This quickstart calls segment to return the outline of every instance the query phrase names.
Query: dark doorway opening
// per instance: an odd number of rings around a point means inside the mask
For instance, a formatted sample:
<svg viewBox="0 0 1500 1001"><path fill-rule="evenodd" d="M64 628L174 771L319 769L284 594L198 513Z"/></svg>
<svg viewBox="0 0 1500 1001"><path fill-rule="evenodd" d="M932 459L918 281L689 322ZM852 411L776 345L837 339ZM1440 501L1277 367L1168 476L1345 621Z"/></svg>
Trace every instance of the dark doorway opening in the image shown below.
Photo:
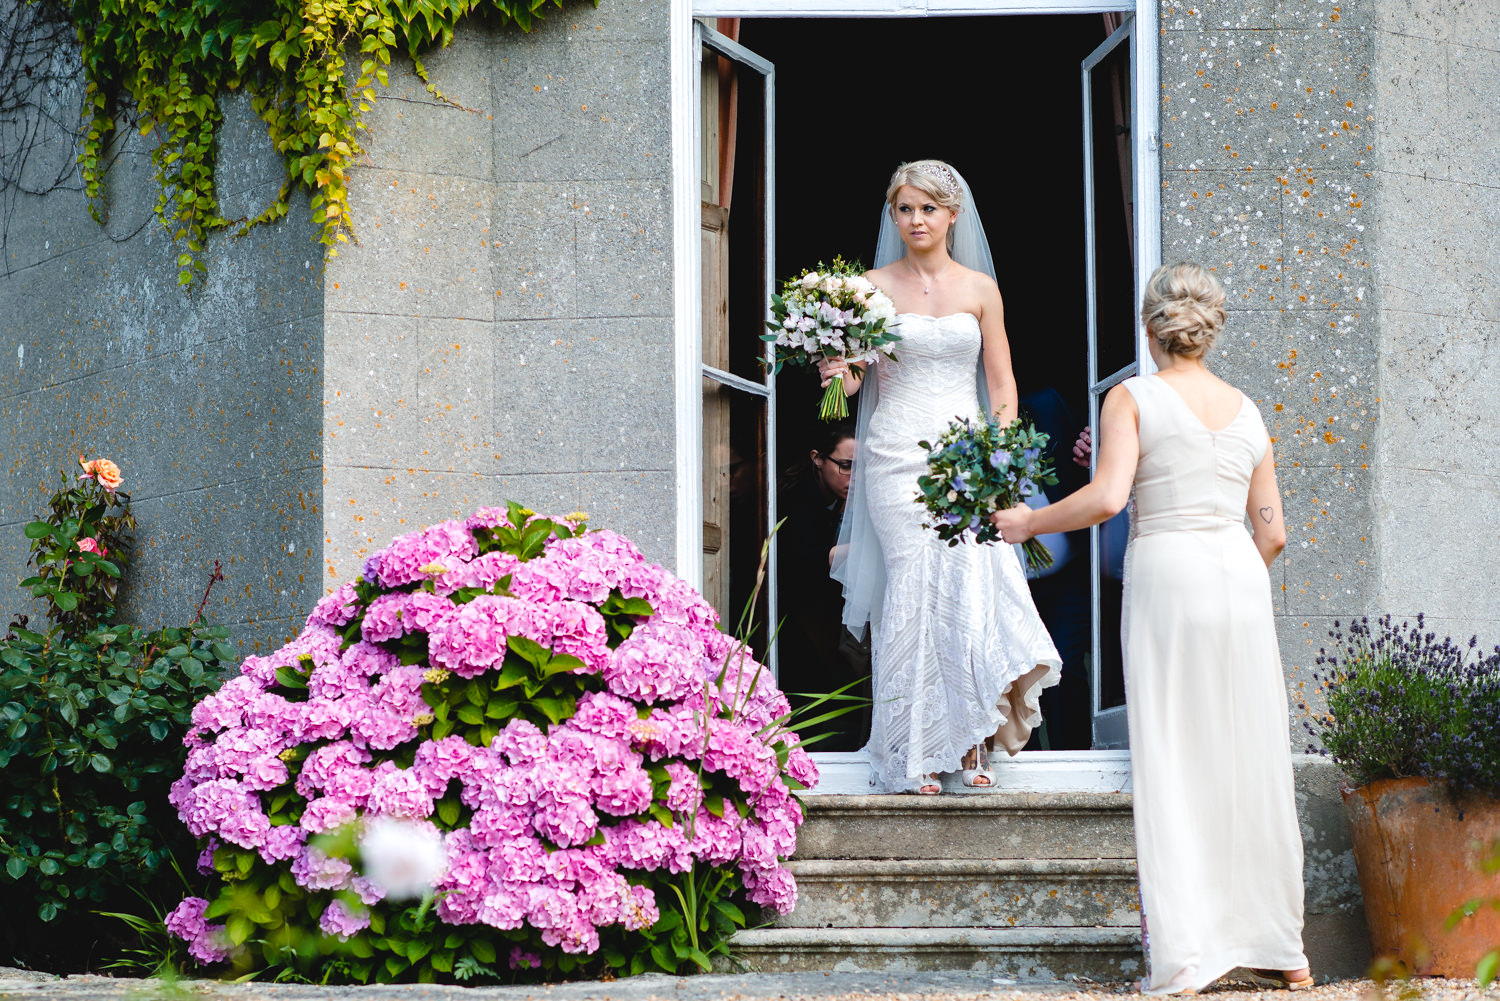
<svg viewBox="0 0 1500 1001"><path fill-rule="evenodd" d="M1087 421L1087 323L1080 64L1110 33L1104 16L1092 15L887 19L743 19L738 41L776 66L775 191L775 279L840 255L871 265L886 183L898 163L932 156L952 163L968 180L994 255L1016 376L1022 397L1054 388L1075 430ZM801 630L798 615L828 615L804 610L790 598L805 591L807 578L827 577L826 550L820 545L790 547L779 546L782 640L778 645L782 689L789 691L826 691L847 675L788 640ZM805 370L787 370L777 379L776 438L782 479L805 462L820 435L817 380ZM1095 184L1100 240L1117 239L1129 261L1126 199L1120 185ZM839 732L817 748L855 750L866 739L857 713L831 727ZM735 185L755 186L760 163L748 157L735 163ZM1078 657L1089 645L1087 612L1069 627ZM1086 708L1071 746L1088 746ZM729 298L742 303L754 294L748 286ZM1071 437L1057 452L1060 466L1071 450ZM751 275L754 267L733 267L730 274ZM1134 301L1128 273L1123 302ZM1102 287L1100 299L1121 300Z"/></svg>

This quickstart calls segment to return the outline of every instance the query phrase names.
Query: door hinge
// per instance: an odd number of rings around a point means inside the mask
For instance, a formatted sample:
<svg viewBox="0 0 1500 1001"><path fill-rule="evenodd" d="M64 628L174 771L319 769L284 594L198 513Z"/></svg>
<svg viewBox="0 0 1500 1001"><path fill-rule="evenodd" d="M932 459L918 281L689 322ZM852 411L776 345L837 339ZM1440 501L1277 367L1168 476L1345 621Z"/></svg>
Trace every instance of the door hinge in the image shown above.
<svg viewBox="0 0 1500 1001"><path fill-rule="evenodd" d="M1158 131L1153 130L1148 133L1148 150L1155 152L1159 150L1160 146L1160 135Z"/></svg>

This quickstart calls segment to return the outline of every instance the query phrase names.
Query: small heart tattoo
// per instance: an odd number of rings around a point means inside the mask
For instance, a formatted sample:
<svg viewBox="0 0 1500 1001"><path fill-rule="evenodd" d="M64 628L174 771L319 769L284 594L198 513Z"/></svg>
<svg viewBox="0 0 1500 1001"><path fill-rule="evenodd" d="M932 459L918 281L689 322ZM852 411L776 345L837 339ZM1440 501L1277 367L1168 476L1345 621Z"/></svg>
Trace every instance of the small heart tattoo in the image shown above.
<svg viewBox="0 0 1500 1001"><path fill-rule="evenodd" d="M1259 508L1258 513L1265 523L1269 525L1272 521L1275 512L1273 507L1267 506Z"/></svg>

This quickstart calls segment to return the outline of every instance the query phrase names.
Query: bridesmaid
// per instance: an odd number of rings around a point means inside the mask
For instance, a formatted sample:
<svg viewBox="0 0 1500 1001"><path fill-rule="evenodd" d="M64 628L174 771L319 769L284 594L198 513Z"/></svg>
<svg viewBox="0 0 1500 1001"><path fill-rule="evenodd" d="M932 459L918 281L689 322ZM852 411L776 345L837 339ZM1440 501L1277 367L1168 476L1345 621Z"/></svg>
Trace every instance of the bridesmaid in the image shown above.
<svg viewBox="0 0 1500 1001"><path fill-rule="evenodd" d="M1182 262L1157 269L1147 284L1141 313L1157 373L1127 380L1109 392L1102 407L1097 474L1092 482L1060 502L1040 509L1019 506L992 516L1008 544L1100 523L1121 510L1133 494L1132 538L1127 551L1122 631L1138 860L1149 976L1142 989L1154 994L1192 994L1239 966L1274 986L1299 990L1313 984L1303 949L1302 844L1294 800L1286 695L1274 624L1268 568L1286 542L1270 440L1250 398L1209 372L1203 359L1225 322L1224 293L1214 276L1198 265Z"/></svg>

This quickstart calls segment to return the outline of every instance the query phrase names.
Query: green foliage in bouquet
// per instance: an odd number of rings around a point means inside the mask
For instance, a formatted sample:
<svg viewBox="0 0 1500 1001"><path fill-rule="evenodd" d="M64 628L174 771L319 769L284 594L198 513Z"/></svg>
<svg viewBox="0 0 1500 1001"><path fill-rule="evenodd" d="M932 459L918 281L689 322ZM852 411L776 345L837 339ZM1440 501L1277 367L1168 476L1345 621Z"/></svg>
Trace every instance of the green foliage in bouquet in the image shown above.
<svg viewBox="0 0 1500 1001"><path fill-rule="evenodd" d="M128 496L118 491L119 470L106 460L94 460L79 480L53 495L44 518L24 527L37 573L22 583L45 606L50 628L29 630L27 616L16 618L0 645L0 895L5 901L8 955L36 965L84 960L88 941L106 934L113 923L90 913L102 906L135 903L127 889L151 891L154 878L169 865L173 849L192 850L166 802L167 789L184 761L181 741L194 702L217 687L222 663L235 657L225 628L204 625L201 611L187 626L147 629L119 622L115 603L128 552L128 531L135 525Z"/></svg>
<svg viewBox="0 0 1500 1001"><path fill-rule="evenodd" d="M968 538L985 545L1001 538L988 515L1014 506L1058 481L1052 461L1046 454L1049 436L1018 420L1003 425L993 412L982 419L956 418L935 444L921 440L918 445L928 451L929 474L917 478L920 493L916 501L927 509L928 523L951 548ZM1030 539L1022 547L1032 567L1050 567L1054 557L1039 540Z"/></svg>

